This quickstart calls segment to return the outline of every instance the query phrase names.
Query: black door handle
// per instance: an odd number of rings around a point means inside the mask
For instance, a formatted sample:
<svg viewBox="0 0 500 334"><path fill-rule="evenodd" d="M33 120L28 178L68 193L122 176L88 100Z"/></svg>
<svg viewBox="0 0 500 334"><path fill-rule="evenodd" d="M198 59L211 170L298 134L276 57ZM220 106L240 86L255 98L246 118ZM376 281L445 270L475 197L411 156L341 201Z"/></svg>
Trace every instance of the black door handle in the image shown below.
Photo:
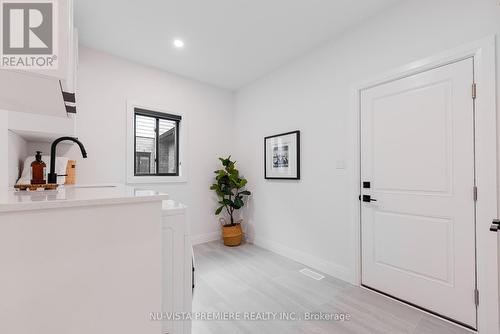
<svg viewBox="0 0 500 334"><path fill-rule="evenodd" d="M495 232L497 232L500 228L500 220L498 219L494 219L496 220L493 220L491 225L490 227L490 231Z"/></svg>
<svg viewBox="0 0 500 334"><path fill-rule="evenodd" d="M377 201L376 199L372 199L370 195L362 195L362 201L365 202L372 202Z"/></svg>

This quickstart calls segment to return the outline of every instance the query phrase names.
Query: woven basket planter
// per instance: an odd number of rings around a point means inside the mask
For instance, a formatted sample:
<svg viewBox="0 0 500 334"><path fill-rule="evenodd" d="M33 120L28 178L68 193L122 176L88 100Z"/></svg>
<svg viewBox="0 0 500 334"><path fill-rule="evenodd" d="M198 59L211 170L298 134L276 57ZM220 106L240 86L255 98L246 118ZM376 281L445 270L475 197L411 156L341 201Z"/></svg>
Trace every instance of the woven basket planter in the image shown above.
<svg viewBox="0 0 500 334"><path fill-rule="evenodd" d="M231 246L229 247L239 246L241 243L243 238L243 234L241 225L242 221L238 221L235 225L231 226L232 225L226 225L226 221L223 217L220 220L222 227L222 233L223 241L225 246Z"/></svg>

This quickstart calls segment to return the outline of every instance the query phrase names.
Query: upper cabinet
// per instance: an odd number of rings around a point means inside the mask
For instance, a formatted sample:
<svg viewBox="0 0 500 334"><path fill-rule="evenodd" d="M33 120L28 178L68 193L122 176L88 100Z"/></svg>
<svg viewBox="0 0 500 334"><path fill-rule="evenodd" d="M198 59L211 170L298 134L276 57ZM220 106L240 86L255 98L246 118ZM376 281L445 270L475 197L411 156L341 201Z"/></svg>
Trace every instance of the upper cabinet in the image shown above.
<svg viewBox="0 0 500 334"><path fill-rule="evenodd" d="M4 24L2 28L9 26L10 31L3 31L3 36L7 36L2 42L2 62L0 68L0 110L20 112L59 117L68 117L68 113L76 112L75 104L76 100L75 94L77 57L77 38L73 23L73 0L45 0L37 3L10 3L11 7L3 7L4 16L10 21L8 25Z"/></svg>

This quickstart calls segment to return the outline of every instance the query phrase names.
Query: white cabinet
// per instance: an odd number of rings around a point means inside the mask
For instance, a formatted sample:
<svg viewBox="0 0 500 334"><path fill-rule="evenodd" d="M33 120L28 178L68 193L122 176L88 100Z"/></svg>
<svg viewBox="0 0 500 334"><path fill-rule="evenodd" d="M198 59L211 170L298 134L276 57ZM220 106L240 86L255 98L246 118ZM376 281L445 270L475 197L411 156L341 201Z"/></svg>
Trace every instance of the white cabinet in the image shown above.
<svg viewBox="0 0 500 334"><path fill-rule="evenodd" d="M149 311L161 309L161 215L160 211L163 195L123 186L95 188L61 188L54 192L22 192L0 191L0 262L1 266L0 287L0 334L102 334L106 333L133 334L161 334L161 323L148 320Z"/></svg>
<svg viewBox="0 0 500 334"><path fill-rule="evenodd" d="M72 66L71 63L72 43L74 28L74 0L56 0L55 3L56 4L55 8L56 12L55 15L56 20L54 26L54 31L57 32L56 40L53 46L57 46L54 51L54 55L57 56L57 68L53 69L32 70L27 73L31 73L48 78L55 79L56 81L61 80L66 80L69 68Z"/></svg>
<svg viewBox="0 0 500 334"><path fill-rule="evenodd" d="M25 55L32 61L24 60L23 55L11 63L2 61L2 71L10 71L16 73L27 73L31 75L52 79L56 81L62 80L66 80L69 68L71 67L71 60L74 26L74 5L73 0L53 0L53 18L41 16L41 22L46 22L46 20L50 20L52 24L53 39L51 38L52 49L49 54L38 56L46 56L51 60L41 62L40 59L35 60L30 57L37 55ZM46 68L34 66L37 65L47 64L48 63L52 64ZM26 63L26 67L18 67L20 62L22 64ZM7 17L10 15L8 11L3 14ZM5 54L7 61L11 55ZM17 36L19 32L10 34ZM5 36L8 36L8 31L5 31ZM21 46L26 47L23 42ZM28 17L31 14L25 13ZM23 33L21 32L21 38Z"/></svg>
<svg viewBox="0 0 500 334"><path fill-rule="evenodd" d="M173 317L185 315L190 313L192 309L192 250L189 233L189 228L186 218L186 207L180 203L172 200L163 200L162 223L162 261L163 273L162 312ZM176 334L187 334L191 333L191 322L188 320L171 320L163 319L162 326L163 333Z"/></svg>
<svg viewBox="0 0 500 334"><path fill-rule="evenodd" d="M57 7L57 42L57 68L53 69L34 70L12 69L0 68L0 110L30 113L60 117L67 117L67 110L62 91L75 93L77 57L77 38L73 23L73 0L57 0Z"/></svg>
<svg viewBox="0 0 500 334"><path fill-rule="evenodd" d="M22 151L12 152L19 145L12 145L10 138L16 138L16 143L29 142L50 142L59 137L76 135L75 95L78 60L78 37L73 25L73 0L56 0L57 19L57 47L54 52L57 56L58 64L57 69L43 70L19 70L0 68L0 156L19 156L20 161ZM0 187L4 187L15 182L17 170L18 161L10 162L6 161L0 164Z"/></svg>

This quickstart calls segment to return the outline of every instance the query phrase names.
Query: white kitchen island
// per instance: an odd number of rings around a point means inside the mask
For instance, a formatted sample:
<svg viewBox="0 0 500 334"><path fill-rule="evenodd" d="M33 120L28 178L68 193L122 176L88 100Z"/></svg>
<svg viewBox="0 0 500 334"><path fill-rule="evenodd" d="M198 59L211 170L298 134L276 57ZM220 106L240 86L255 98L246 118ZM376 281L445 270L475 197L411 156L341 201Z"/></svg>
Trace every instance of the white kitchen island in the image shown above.
<svg viewBox="0 0 500 334"><path fill-rule="evenodd" d="M104 333L161 334L161 322L150 320L150 313L162 311L162 291L166 278L162 276L162 251L165 247L162 243L162 202L169 196L154 191L119 185L107 186L65 186L53 191L33 192L15 192L8 188L0 193L0 333L33 334L95 334Z"/></svg>

